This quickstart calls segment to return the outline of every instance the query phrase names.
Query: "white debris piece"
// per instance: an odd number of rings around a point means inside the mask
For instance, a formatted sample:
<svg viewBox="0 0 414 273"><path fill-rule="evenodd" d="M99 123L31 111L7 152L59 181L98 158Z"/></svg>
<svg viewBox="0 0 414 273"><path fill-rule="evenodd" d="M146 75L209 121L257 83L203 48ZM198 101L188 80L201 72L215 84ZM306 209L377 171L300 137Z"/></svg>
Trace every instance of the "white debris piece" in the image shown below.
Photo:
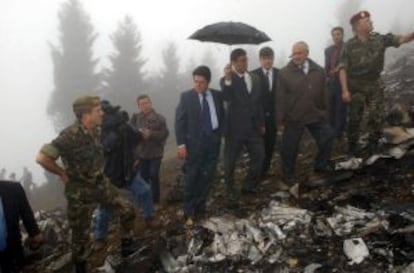
<svg viewBox="0 0 414 273"><path fill-rule="evenodd" d="M178 272L179 268L178 263L170 252L162 252L160 256L161 263L163 267L164 270L169 273L173 273Z"/></svg>
<svg viewBox="0 0 414 273"><path fill-rule="evenodd" d="M223 234L228 233L234 230L235 226L234 221L232 221L233 217L233 216L229 215L225 215L221 217L212 217L204 221L204 222L200 225L216 233L218 232Z"/></svg>
<svg viewBox="0 0 414 273"><path fill-rule="evenodd" d="M335 165L335 170L356 170L361 168L362 166L363 160L364 159L360 158L353 157L349 159L344 161L337 162Z"/></svg>
<svg viewBox="0 0 414 273"><path fill-rule="evenodd" d="M414 273L414 262L411 263L411 264L406 267L406 268L401 271L401 273Z"/></svg>
<svg viewBox="0 0 414 273"><path fill-rule="evenodd" d="M110 263L106 260L105 259L104 265L100 267L97 268L97 272L100 273L113 273L117 272L115 270Z"/></svg>
<svg viewBox="0 0 414 273"><path fill-rule="evenodd" d="M362 239L363 238L352 238L354 239L349 239L344 241L343 248L345 254L350 260L349 264L351 265L356 264L360 264L365 258L369 256L369 251L366 245Z"/></svg>
<svg viewBox="0 0 414 273"><path fill-rule="evenodd" d="M414 138L414 132L413 128L409 129L407 129L399 126L397 127L392 127L386 128L382 131L385 137L387 143L394 144L400 144Z"/></svg>
<svg viewBox="0 0 414 273"><path fill-rule="evenodd" d="M278 238L276 239L282 240L286 239L286 236L282 231L279 226L275 224L272 222L268 222L266 223L262 223L261 222L260 227L265 229L271 232L271 234L275 235Z"/></svg>
<svg viewBox="0 0 414 273"><path fill-rule="evenodd" d="M279 226L283 230L289 230L296 226L297 223L306 224L310 224L312 216L309 211L305 209L301 209L292 207L282 206L276 201L271 201L269 207L262 210L262 218L264 222L272 222Z"/></svg>
<svg viewBox="0 0 414 273"><path fill-rule="evenodd" d="M331 228L333 229L336 235L341 236L347 235L353 232L356 226L360 232L366 229L381 225L383 228L388 229L389 222L384 219L384 215L379 212L377 213L367 212L361 209L348 205L345 207L335 207L335 212L332 216L327 218L326 220Z"/></svg>
<svg viewBox="0 0 414 273"><path fill-rule="evenodd" d="M305 267L304 272L305 273L314 273L316 269L320 268L323 266L320 264L316 263L312 263Z"/></svg>
<svg viewBox="0 0 414 273"><path fill-rule="evenodd" d="M105 260L103 266L97 268L97 273L116 273L119 268L122 262L122 258L120 256L114 255L109 255Z"/></svg>
<svg viewBox="0 0 414 273"><path fill-rule="evenodd" d="M209 258L209 261L213 263L220 262L226 259L226 256L222 255L224 254L219 253Z"/></svg>

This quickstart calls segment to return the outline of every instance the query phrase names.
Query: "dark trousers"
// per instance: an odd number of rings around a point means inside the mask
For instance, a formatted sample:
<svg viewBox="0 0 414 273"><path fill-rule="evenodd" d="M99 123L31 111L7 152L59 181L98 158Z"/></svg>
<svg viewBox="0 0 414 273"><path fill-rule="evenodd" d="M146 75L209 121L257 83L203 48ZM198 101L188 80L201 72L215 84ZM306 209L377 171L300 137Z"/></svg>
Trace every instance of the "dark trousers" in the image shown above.
<svg viewBox="0 0 414 273"><path fill-rule="evenodd" d="M248 190L256 189L260 175L261 176L264 157L264 150L263 137L257 131L252 129L251 131L246 134L233 135L226 138L224 163L225 169L225 174L227 189L227 193L232 200L238 196L234 186L234 172L237 160L239 158L240 154L244 147L247 148L249 156L249 168L246 176L243 182L243 189Z"/></svg>
<svg viewBox="0 0 414 273"><path fill-rule="evenodd" d="M347 112L347 105L342 100L342 90L339 79L333 79L328 82L329 91L330 123L331 127L333 128L335 137L340 137L344 131L346 126Z"/></svg>
<svg viewBox="0 0 414 273"><path fill-rule="evenodd" d="M161 162L162 158L155 158L153 159L141 159L140 166L140 171L142 178L150 184L153 196L153 202L155 203L159 203L160 199L160 183L159 174Z"/></svg>
<svg viewBox="0 0 414 273"><path fill-rule="evenodd" d="M198 147L187 147L188 151L188 156L185 162L185 168L184 205L184 214L187 216L193 216L204 213L206 208L206 203L208 195L215 173L220 150L220 134L216 132L211 136L207 137L207 136L201 138L197 146Z"/></svg>
<svg viewBox="0 0 414 273"><path fill-rule="evenodd" d="M0 272L3 273L15 273L20 272L23 267L24 260L23 257L23 251L20 247L18 251L11 251L7 249L4 251L0 252Z"/></svg>
<svg viewBox="0 0 414 273"><path fill-rule="evenodd" d="M334 140L334 136L332 128L324 121L307 124L295 123L286 123L282 138L281 158L282 162L282 170L284 178L289 179L295 178L295 166L298 153L299 145L301 139L305 128L307 128L315 140L318 149L318 153L315 159L314 166L315 169L323 169L328 165Z"/></svg>
<svg viewBox="0 0 414 273"><path fill-rule="evenodd" d="M264 137L263 135L264 145L264 153L265 153L263 162L263 166L261 175L266 175L269 171L274 151L276 140L276 129L275 122L273 118L266 118L265 123L265 127L266 131Z"/></svg>

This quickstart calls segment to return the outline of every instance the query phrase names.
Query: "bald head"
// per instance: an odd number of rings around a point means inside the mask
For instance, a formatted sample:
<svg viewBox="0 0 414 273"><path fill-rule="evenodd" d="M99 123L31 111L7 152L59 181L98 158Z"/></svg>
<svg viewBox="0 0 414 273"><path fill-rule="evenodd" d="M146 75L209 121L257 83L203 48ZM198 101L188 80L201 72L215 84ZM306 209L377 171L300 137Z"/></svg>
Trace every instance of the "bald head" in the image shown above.
<svg viewBox="0 0 414 273"><path fill-rule="evenodd" d="M309 48L306 42L302 41L298 41L300 42L296 42L292 47L292 52L291 57L294 64L300 66L298 65L302 65L305 62L308 57L309 53Z"/></svg>

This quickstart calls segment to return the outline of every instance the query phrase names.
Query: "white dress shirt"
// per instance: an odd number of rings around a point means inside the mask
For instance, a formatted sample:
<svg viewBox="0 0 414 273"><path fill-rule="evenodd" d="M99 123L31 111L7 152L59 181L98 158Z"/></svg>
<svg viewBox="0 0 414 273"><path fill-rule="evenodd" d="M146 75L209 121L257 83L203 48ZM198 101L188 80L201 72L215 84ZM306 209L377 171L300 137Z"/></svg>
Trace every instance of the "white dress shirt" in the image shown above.
<svg viewBox="0 0 414 273"><path fill-rule="evenodd" d="M234 72L239 78L244 77L244 81L245 81L248 93L250 94L252 90L252 79L250 75L247 71L242 74L239 73L235 71ZM225 84L226 86L230 86L232 84L231 80L225 80Z"/></svg>
<svg viewBox="0 0 414 273"><path fill-rule="evenodd" d="M308 74L309 70L309 62L307 59L303 64L301 68L302 70L305 74L306 75Z"/></svg>

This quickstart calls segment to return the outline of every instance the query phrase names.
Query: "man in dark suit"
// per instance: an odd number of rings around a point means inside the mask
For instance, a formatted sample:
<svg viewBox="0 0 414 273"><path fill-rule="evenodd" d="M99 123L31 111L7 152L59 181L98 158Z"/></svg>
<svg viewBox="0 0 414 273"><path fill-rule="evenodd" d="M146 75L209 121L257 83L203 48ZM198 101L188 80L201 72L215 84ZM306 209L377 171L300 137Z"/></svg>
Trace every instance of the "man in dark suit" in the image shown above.
<svg viewBox="0 0 414 273"><path fill-rule="evenodd" d="M179 159L185 160L185 178L184 201L184 212L188 225L192 224L192 217L197 216L203 216L206 208L206 202L211 182L214 176L218 159L220 148L224 110L222 96L221 92L209 88L211 77L210 69L206 66L199 66L193 72L193 89L183 92L176 110L175 127L176 138L178 147L177 155Z"/></svg>
<svg viewBox="0 0 414 273"><path fill-rule="evenodd" d="M276 138L275 104L278 70L278 69L273 67L274 59L274 51L269 47L263 47L259 52L260 67L251 72L259 76L261 83L263 98L262 103L263 103L265 122L265 128L264 141L265 155L261 176L264 178L271 175L269 172L271 162L274 151Z"/></svg>
<svg viewBox="0 0 414 273"><path fill-rule="evenodd" d="M338 66L339 61L341 53L343 49L344 41L344 32L342 27L334 27L331 31L332 40L334 44L330 46L325 49L325 70L327 77L327 82L329 90L329 114L330 124L334 130L335 136L336 138L340 138L346 126L347 110L347 105L342 100L342 89L340 84Z"/></svg>
<svg viewBox="0 0 414 273"><path fill-rule="evenodd" d="M262 167L264 156L264 151L263 136L265 132L265 123L263 105L263 95L259 77L256 75L247 71L248 65L246 50L239 48L231 51L231 66L227 65L225 69L225 75L220 82L223 92L224 99L228 102L228 108L225 135L226 142L224 163L227 188L227 192L231 202L237 201L238 195L234 187L234 172L236 162L243 148L246 147L249 154L249 169L242 186L242 193L257 193L257 188L258 180L262 171Z"/></svg>
<svg viewBox="0 0 414 273"><path fill-rule="evenodd" d="M37 225L31 208L29 204L23 188L19 183L8 181L0 181L0 223L5 229L6 233L0 234L0 236L6 236L6 244L4 249L0 249L0 272L5 273L9 273L20 272L24 264L23 247L22 247L20 226L19 224L20 218L23 222L24 226L30 237L29 239L33 246L39 246L43 241L43 237Z"/></svg>

